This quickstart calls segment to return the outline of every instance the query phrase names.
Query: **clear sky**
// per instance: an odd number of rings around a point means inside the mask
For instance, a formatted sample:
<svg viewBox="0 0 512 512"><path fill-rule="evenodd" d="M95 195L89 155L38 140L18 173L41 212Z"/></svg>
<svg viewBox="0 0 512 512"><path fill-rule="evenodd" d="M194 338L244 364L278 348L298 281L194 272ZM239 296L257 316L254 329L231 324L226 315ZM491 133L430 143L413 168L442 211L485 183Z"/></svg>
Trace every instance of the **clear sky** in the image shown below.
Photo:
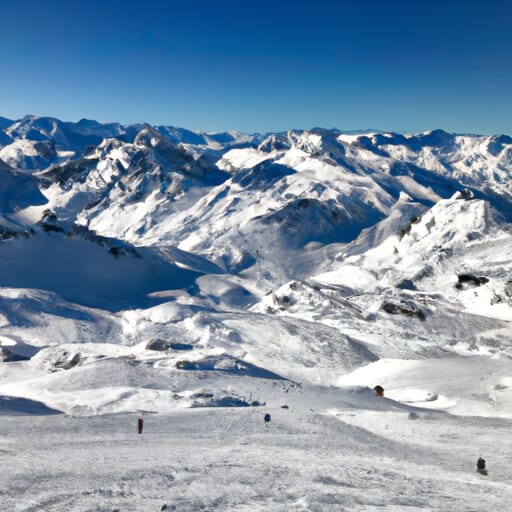
<svg viewBox="0 0 512 512"><path fill-rule="evenodd" d="M345 130L371 128L408 132L440 128L457 132L490 133L512 133L512 0L478 0L307 0L187 0L15 0L2 2L0 13L0 117L19 118L26 114L47 115L74 122L84 117L100 121L143 122L206 130L275 131L318 126Z"/></svg>

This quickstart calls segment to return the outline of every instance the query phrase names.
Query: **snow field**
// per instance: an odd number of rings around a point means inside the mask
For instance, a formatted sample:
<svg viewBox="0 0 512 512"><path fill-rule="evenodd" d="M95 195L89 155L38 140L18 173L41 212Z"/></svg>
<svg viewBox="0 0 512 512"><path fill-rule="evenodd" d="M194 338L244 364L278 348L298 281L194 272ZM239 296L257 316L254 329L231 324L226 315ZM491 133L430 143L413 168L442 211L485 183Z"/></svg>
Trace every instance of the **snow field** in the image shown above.
<svg viewBox="0 0 512 512"><path fill-rule="evenodd" d="M63 416L2 416L0 432L0 454L5 470L0 477L0 489L4 510L28 511L159 511L165 504L168 510L271 511L414 511L481 510L506 511L512 506L511 456L503 447L511 443L510 421L480 418L459 418L436 413L420 412L411 420L411 413L338 409L326 411L297 410L291 409L265 408L187 410L166 414L144 415L144 434L136 434L137 416L132 414L110 415L82 418ZM476 459L480 454L488 460L489 476L476 474ZM262 421L264 412L272 412L272 422L267 428Z"/></svg>

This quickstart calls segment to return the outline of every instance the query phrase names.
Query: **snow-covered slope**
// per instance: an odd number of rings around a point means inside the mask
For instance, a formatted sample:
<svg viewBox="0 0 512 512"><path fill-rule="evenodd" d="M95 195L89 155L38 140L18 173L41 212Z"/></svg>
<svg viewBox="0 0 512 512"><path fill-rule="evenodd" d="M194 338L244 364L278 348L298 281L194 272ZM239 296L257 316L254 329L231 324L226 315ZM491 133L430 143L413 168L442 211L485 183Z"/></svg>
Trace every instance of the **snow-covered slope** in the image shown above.
<svg viewBox="0 0 512 512"><path fill-rule="evenodd" d="M48 166L57 159L57 153L55 149L53 141L37 141L26 139L16 139L16 140L0 149L0 159L7 164L14 168L22 170L31 170L43 168Z"/></svg>
<svg viewBox="0 0 512 512"><path fill-rule="evenodd" d="M0 366L0 394L43 403L51 409L78 415L139 411L171 412L183 406L258 405L272 397L278 402L294 389L297 403L308 403L316 393L331 397L380 384L386 388L392 408L403 402L460 414L512 417L509 389L512 324L511 137L456 135L439 131L407 136L389 133L347 133L321 129L262 135L210 134L166 126L105 124L84 120L75 123L31 116L18 121L2 121L0 146L0 343L3 362ZM325 413L337 400L329 398L320 406ZM375 406L362 399L361 409Z"/></svg>
<svg viewBox="0 0 512 512"><path fill-rule="evenodd" d="M488 199L499 201L503 196L508 202L512 196L511 166L512 162L512 137L505 135L479 136L473 135L457 135L446 133L442 129L417 135L377 134L371 136L365 135L357 137L352 136L348 139L350 143L349 154L354 157L370 158L379 157L400 162L389 168L391 172L400 175L409 175L431 183L433 179L432 174L425 174L424 170L454 180L460 185L478 190L480 194L486 194ZM347 140L341 135L341 140Z"/></svg>
<svg viewBox="0 0 512 512"><path fill-rule="evenodd" d="M47 200L40 190L39 184L37 179L30 175L21 171L16 171L0 161L0 206L1 204L0 216L11 215L22 209L32 206L38 206L46 204Z"/></svg>
<svg viewBox="0 0 512 512"><path fill-rule="evenodd" d="M4 129L5 133L12 138L17 140L22 139L40 142L52 140L57 150L62 151L71 151L78 154L83 152L88 146L100 143L103 138L117 136L125 136L131 131L130 128L126 129L117 123L103 124L91 120L83 119L76 123L70 122L64 122L54 118L48 117L40 117L28 115L12 124Z"/></svg>

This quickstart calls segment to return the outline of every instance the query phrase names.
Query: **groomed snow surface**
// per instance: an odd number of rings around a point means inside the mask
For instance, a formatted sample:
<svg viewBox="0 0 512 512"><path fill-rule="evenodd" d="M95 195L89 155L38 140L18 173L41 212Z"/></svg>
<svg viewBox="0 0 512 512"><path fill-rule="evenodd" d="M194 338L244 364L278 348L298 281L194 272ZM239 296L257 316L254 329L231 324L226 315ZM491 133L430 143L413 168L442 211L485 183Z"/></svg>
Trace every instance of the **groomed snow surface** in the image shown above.
<svg viewBox="0 0 512 512"><path fill-rule="evenodd" d="M362 389L340 394L339 401L327 407L317 389L284 392L277 392L264 407L234 408L186 409L167 414L145 414L143 435L137 434L137 415L125 414L79 417L63 415L33 416L2 415L0 425L0 454L3 469L0 484L2 511L158 511L162 510L301 511L506 511L512 508L512 458L508 448L512 440L511 420L454 416L438 412L397 406L391 400L374 398L370 391ZM480 454L486 459L489 472L486 477L476 472L476 460ZM263 416L268 412L272 417L270 424L264 425Z"/></svg>

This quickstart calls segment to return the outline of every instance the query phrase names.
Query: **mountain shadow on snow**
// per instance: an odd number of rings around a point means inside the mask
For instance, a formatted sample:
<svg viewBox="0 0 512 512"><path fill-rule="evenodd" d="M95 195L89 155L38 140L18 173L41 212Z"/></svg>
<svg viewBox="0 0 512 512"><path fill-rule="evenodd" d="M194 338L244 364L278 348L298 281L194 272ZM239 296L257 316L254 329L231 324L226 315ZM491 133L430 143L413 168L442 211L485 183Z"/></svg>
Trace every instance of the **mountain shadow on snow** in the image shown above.
<svg viewBox="0 0 512 512"><path fill-rule="evenodd" d="M0 415L49 415L62 414L62 412L48 407L42 402L19 397L15 397L0 395Z"/></svg>
<svg viewBox="0 0 512 512"><path fill-rule="evenodd" d="M261 190L263 191L269 189L277 182L287 176L294 174L296 171L286 166L270 162L264 162L249 169L244 169L238 172L233 178L233 183L238 184L246 190Z"/></svg>
<svg viewBox="0 0 512 512"><path fill-rule="evenodd" d="M283 205L280 209L253 219L265 225L273 225L278 227L283 239L287 240L291 247L301 247L311 242L330 243L348 243L357 237L363 229L373 225L384 217L382 213L355 200L349 205L329 205L317 199L307 198L297 198Z"/></svg>
<svg viewBox="0 0 512 512"><path fill-rule="evenodd" d="M136 252L125 250L112 251L112 247L105 246L101 239L97 243L79 237L69 237L61 233L43 233L39 232L27 239L13 239L5 243L0 243L0 256L4 262L10 261L9 265L0 265L0 286L16 288L33 288L50 291L58 294L65 299L82 305L116 311L132 307L149 306L161 301L157 298L147 297L154 291L183 289L192 286L200 273L178 267L152 248L138 248Z"/></svg>
<svg viewBox="0 0 512 512"><path fill-rule="evenodd" d="M191 371L199 371L208 372L213 371L232 375L253 377L262 379L287 380L283 377L275 373L234 357L225 355L219 356L208 356L202 359L193 361L187 360L183 360L177 361L176 366L179 369Z"/></svg>

